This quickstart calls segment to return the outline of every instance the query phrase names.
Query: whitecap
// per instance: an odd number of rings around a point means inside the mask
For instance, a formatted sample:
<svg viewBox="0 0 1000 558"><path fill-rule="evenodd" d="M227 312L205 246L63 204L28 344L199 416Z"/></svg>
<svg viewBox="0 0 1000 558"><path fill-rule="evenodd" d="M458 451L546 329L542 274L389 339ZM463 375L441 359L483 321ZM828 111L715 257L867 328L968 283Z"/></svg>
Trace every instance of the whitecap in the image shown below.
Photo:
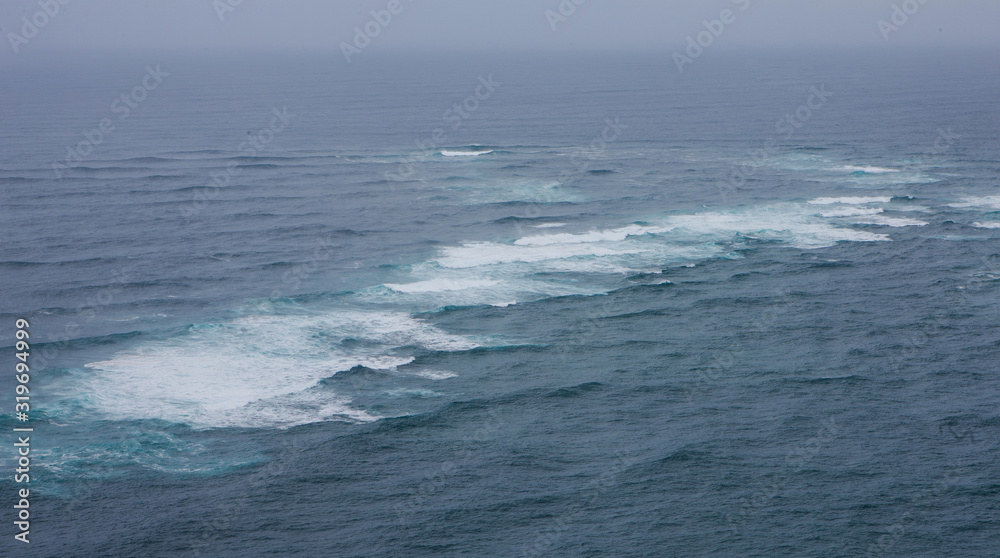
<svg viewBox="0 0 1000 558"><path fill-rule="evenodd" d="M856 220L855 224L867 224L894 227L923 226L929 225L928 223L917 219L898 217L891 217L883 215L878 215Z"/></svg>
<svg viewBox="0 0 1000 558"><path fill-rule="evenodd" d="M809 204L818 205L844 204L851 205L878 203L889 203L892 197L884 196L878 196L876 197L821 197L808 201Z"/></svg>
<svg viewBox="0 0 1000 558"><path fill-rule="evenodd" d="M679 232L720 240L731 238L736 235L765 240L781 241L790 246L806 249L825 247L841 241L853 241L858 242L891 240L888 236L834 225L809 213L807 208L794 204L777 204L772 206L759 206L738 210L724 210L702 214L672 216L669 220L670 224L675 225Z"/></svg>
<svg viewBox="0 0 1000 558"><path fill-rule="evenodd" d="M948 206L955 208L982 208L1000 210L1000 196L982 196L980 197L966 197L960 202L952 203Z"/></svg>
<svg viewBox="0 0 1000 558"><path fill-rule="evenodd" d="M386 284L385 286L395 291L403 293L432 293L472 289L478 289L492 286L497 284L497 282L489 279L461 279L436 278L428 280L405 284Z"/></svg>
<svg viewBox="0 0 1000 558"><path fill-rule="evenodd" d="M857 207L849 207L847 208L822 212L819 215L823 217L838 218L877 215L885 210L881 208Z"/></svg>
<svg viewBox="0 0 1000 558"><path fill-rule="evenodd" d="M448 371L432 370L424 370L413 373L414 375L433 380L441 380L453 378L458 376L458 374Z"/></svg>
<svg viewBox="0 0 1000 558"><path fill-rule="evenodd" d="M463 151L443 150L439 153L443 156L448 157L471 157L483 155L495 152L492 150L470 151Z"/></svg>
<svg viewBox="0 0 1000 558"><path fill-rule="evenodd" d="M575 234L569 233L524 237L515 241L515 245L528 246L541 246L559 244L570 244L604 242L609 241L616 242L624 240L630 236L668 232L671 228L635 225L607 230L598 230Z"/></svg>
<svg viewBox="0 0 1000 558"><path fill-rule="evenodd" d="M858 172L868 174L885 174L902 172L898 169L874 166L865 166L845 165L835 169L837 170L849 172Z"/></svg>
<svg viewBox="0 0 1000 558"><path fill-rule="evenodd" d="M534 263L547 261L562 260L567 258L617 256L643 252L643 248L635 246L621 246L578 243L577 244L523 245L489 242L471 242L459 246L444 248L436 261L443 267L456 269L471 268L501 264L517 263Z"/></svg>
<svg viewBox="0 0 1000 558"><path fill-rule="evenodd" d="M185 335L163 340L149 341L106 360L85 365L91 372L83 381L83 391L89 394L85 401L97 413L116 419L159 419L201 427L281 427L326 420L368 421L378 418L351 406L351 400L319 384L322 379L357 366L392 371L413 361L414 357L398 350L409 345L444 351L468 350L480 346L467 338L450 334L405 313L342 310L319 315L254 315L223 323L192 326ZM345 348L340 342L350 339L360 348Z"/></svg>

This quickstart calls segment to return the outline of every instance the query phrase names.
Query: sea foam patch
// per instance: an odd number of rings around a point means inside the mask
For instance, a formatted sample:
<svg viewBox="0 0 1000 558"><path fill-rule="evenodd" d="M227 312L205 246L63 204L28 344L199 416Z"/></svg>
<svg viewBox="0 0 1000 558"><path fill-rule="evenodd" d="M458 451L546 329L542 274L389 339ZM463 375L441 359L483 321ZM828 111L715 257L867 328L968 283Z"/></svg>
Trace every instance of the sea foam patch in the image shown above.
<svg viewBox="0 0 1000 558"><path fill-rule="evenodd" d="M864 224L895 227L925 226L929 223L917 219L902 217L893 217L881 215L859 218L852 221L856 224Z"/></svg>
<svg viewBox="0 0 1000 558"><path fill-rule="evenodd" d="M996 210L1000 210L1000 196L982 196L978 197L965 197L960 201L949 204L950 207L963 209L970 208Z"/></svg>
<svg viewBox="0 0 1000 558"><path fill-rule="evenodd" d="M883 212L884 208L858 207L846 207L822 212L818 214L823 217L841 218L867 216L876 215Z"/></svg>
<svg viewBox="0 0 1000 558"><path fill-rule="evenodd" d="M870 207L870 205L880 203L884 204L891 203L891 199L882 197L845 197L843 198L819 198L809 201L808 204L823 206L817 215L822 217L841 220L847 223L861 225L876 225L894 227L923 226L928 224L927 222L907 217L897 217L885 215L885 208L879 207ZM912 212L914 208L908 207L906 212Z"/></svg>
<svg viewBox="0 0 1000 558"><path fill-rule="evenodd" d="M821 248L840 242L889 241L889 236L850 226L857 223L903 226L922 224L913 220L886 216L882 207L890 197L817 198L806 203L787 202L682 214L665 214L622 226L575 232L539 232L506 241L474 241L441 248L433 259L410 267L407 279L363 289L341 300L345 307L320 313L251 315L229 322L191 327L183 336L149 342L104 361L87 364L91 373L85 380L91 408L115 418L156 418L203 427L279 427L324 420L366 421L380 418L352 406L350 398L320 380L358 366L398 374L398 368L412 362L416 346L435 351L462 351L480 346L479 341L448 333L408 314L464 304L503 306L557 296L602 294L621 287L627 276L637 273L658 273L667 265L688 265L716 257L738 257L748 238L770 241L801 249Z"/></svg>
<svg viewBox="0 0 1000 558"><path fill-rule="evenodd" d="M473 268L492 265L516 263L534 263L563 260L569 258L611 257L642 252L645 248L630 245L622 246L615 243L583 243L524 245L491 242L472 242L443 249L437 261L442 266L448 268Z"/></svg>
<svg viewBox="0 0 1000 558"><path fill-rule="evenodd" d="M413 361L413 356L399 352L400 347L417 346L443 351L466 350L479 346L474 341L444 332L405 313L345 311L319 315L256 315L226 323L192 326L185 335L147 343L107 360L85 365L92 372L83 380L94 410L115 419L155 418L200 427L283 427L324 420L368 421L379 418L351 407L349 399L318 385L322 379L357 366L389 371Z"/></svg>
<svg viewBox="0 0 1000 558"><path fill-rule="evenodd" d="M681 215L669 217L668 222L676 227L679 233L723 240L736 235L783 242L790 246L807 249L825 247L841 241L890 241L888 236L835 225L826 218L816 215L807 207L797 204L782 204L716 211L691 215Z"/></svg>
<svg viewBox="0 0 1000 558"><path fill-rule="evenodd" d="M818 205L844 204L851 205L865 204L882 203L887 203L891 202L891 196L884 196L864 197L849 196L845 197L820 197L808 201L809 204Z"/></svg>
<svg viewBox="0 0 1000 558"><path fill-rule="evenodd" d="M402 284L386 284L385 286L395 291L405 293L435 293L475 289L480 289L496 285L497 281L489 279L467 278L449 278L441 277L412 283Z"/></svg>
<svg viewBox="0 0 1000 558"><path fill-rule="evenodd" d="M514 244L522 246L542 246L604 242L608 241L615 242L620 242L631 236L635 236L647 234L659 234L670 231L670 227L645 226L635 224L624 227L606 230L597 230L574 234L572 233L540 235L526 237L516 240Z"/></svg>
<svg viewBox="0 0 1000 558"><path fill-rule="evenodd" d="M552 232L531 234L505 242L475 241L442 248L432 261L412 267L413 282L387 284L359 294L366 301L405 303L427 309L453 305L486 304L500 306L554 296L600 294L616 288L615 278L634 273L657 273L667 266L726 256L738 257L732 249L746 247L744 239L751 238L780 242L792 247L809 249L828 246L841 241L869 242L890 240L889 236L850 226L854 224L881 224L889 226L905 226L923 224L911 219L880 216L884 208L852 205L848 202L890 202L890 197L865 197L861 198L820 198L807 203L786 203L725 209L699 213L665 215L618 227L594 229L580 232Z"/></svg>
<svg viewBox="0 0 1000 558"><path fill-rule="evenodd" d="M897 169L867 165L846 165L834 168L833 170L855 173L872 174L881 174L898 173L902 170Z"/></svg>
<svg viewBox="0 0 1000 558"><path fill-rule="evenodd" d="M568 224L564 223L554 222L552 223L544 223L535 225L531 225L532 228L544 229L549 228L559 228L564 227Z"/></svg>
<svg viewBox="0 0 1000 558"><path fill-rule="evenodd" d="M797 172L812 176L816 179L828 182L849 183L859 187L872 187L903 184L921 184L938 182L939 178L933 176L920 167L909 165L899 168L884 166L880 164L850 163L811 153L796 152L776 156L770 159L769 164L781 170Z"/></svg>
<svg viewBox="0 0 1000 558"><path fill-rule="evenodd" d="M494 150L442 150L440 155L447 157L474 157L489 154L494 152Z"/></svg>
<svg viewBox="0 0 1000 558"><path fill-rule="evenodd" d="M418 303L415 295L448 291L446 296L433 301L439 306L451 304L485 304L500 305L552 296L605 293L613 287L600 277L638 273L657 273L666 265L694 262L730 254L741 238L754 238L785 243L789 246L808 249L828 246L841 241L865 242L890 240L889 236L850 226L856 224L880 224L888 226L910 226L924 223L911 219L881 216L885 208L851 204L891 202L889 197L816 198L808 203L785 203L724 209L693 214L665 215L618 227L596 229L580 232L556 232L531 234L506 242L475 241L442 248L431 262L414 267L414 283L385 285L397 294L411 295L412 302ZM572 274L574 279L563 278L559 274Z"/></svg>

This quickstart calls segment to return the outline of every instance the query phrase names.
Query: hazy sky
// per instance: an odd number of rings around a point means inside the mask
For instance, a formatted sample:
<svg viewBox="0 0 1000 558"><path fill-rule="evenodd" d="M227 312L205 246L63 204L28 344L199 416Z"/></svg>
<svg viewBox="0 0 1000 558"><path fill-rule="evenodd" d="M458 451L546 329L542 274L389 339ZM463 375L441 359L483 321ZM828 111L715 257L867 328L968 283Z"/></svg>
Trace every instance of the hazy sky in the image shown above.
<svg viewBox="0 0 1000 558"><path fill-rule="evenodd" d="M341 43L355 40L355 25L362 29L372 21L371 10L384 10L393 2L400 2L401 11L385 26L373 23L368 27L379 32L365 49L382 51L423 47L454 49L485 48L527 49L642 48L674 51L705 29L702 21L718 19L723 9L733 9L732 22L723 26L714 47L824 45L901 46L999 45L1000 2L989 0L893 0L239 0L1 0L0 19L4 41L0 58L16 55L34 52L117 48L130 50L165 49L222 51L288 49L324 49L339 53ZM60 8L54 16L42 15L44 6ZM22 17L41 24L34 34ZM901 7L893 23L893 5ZM879 27L880 19L896 28Z"/></svg>

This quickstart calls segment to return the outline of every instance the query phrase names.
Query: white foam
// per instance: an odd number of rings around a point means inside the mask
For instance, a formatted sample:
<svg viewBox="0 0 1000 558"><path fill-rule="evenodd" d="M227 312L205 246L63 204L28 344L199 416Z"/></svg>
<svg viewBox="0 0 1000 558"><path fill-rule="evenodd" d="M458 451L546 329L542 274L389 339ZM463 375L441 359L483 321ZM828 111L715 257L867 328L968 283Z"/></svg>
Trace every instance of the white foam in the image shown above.
<svg viewBox="0 0 1000 558"><path fill-rule="evenodd" d="M875 215L883 212L885 210L881 208L857 207L849 207L847 208L822 212L818 215L825 217L834 218L838 218Z"/></svg>
<svg viewBox="0 0 1000 558"><path fill-rule="evenodd" d="M971 224L975 227L987 229L1000 229L1000 222L975 222Z"/></svg>
<svg viewBox="0 0 1000 558"><path fill-rule="evenodd" d="M424 371L415 372L414 375L433 380L441 380L453 378L459 375L452 372L436 370L422 370Z"/></svg>
<svg viewBox="0 0 1000 558"><path fill-rule="evenodd" d="M897 212L914 213L934 213L936 212L927 207L923 206L913 205L908 204L904 205L893 207L893 210Z"/></svg>
<svg viewBox="0 0 1000 558"><path fill-rule="evenodd" d="M812 174L821 173L824 180L837 182L850 183L863 186L871 186L875 184L910 184L931 183L939 180L918 169L908 168L894 168L872 165L854 165L811 154L794 153L769 159L768 163L757 163L772 165L782 169Z"/></svg>
<svg viewBox="0 0 1000 558"><path fill-rule="evenodd" d="M443 150L439 153L446 157L470 157L483 155L495 152L493 150L469 151L461 151Z"/></svg>
<svg viewBox="0 0 1000 558"><path fill-rule="evenodd" d="M382 417L352 407L349 399L329 394L326 390L313 388L306 391L257 400L238 408L227 409L211 415L211 423L200 424L195 421L187 421L195 426L217 427L224 426L247 427L270 427L287 428L303 424L326 421L371 422Z"/></svg>
<svg viewBox="0 0 1000 558"><path fill-rule="evenodd" d="M843 204L853 205L877 203L889 203L892 197L882 196L877 197L822 197L813 199L808 202L809 204L820 205Z"/></svg>
<svg viewBox="0 0 1000 558"><path fill-rule="evenodd" d="M738 235L761 239L782 241L791 246L807 249L829 246L840 241L889 241L889 236L843 227L837 227L819 217L810 214L808 208L794 204L778 204L771 206L757 206L739 210L726 210L692 215L672 216L669 221L678 227L679 232L723 240Z"/></svg>
<svg viewBox="0 0 1000 558"><path fill-rule="evenodd" d="M540 271L561 273L606 274L622 275L643 271L645 267L652 265L661 258L665 261L676 258L677 254L669 254L665 244L660 250L650 247L644 250L624 251L619 255L596 258L574 258L563 260L555 260L543 262L539 267ZM695 257L704 257L703 253Z"/></svg>
<svg viewBox="0 0 1000 558"><path fill-rule="evenodd" d="M432 310L446 306L487 304L498 307L554 296L589 295L607 292L623 274L660 271L665 264L704 259L720 255L723 250L719 245L701 240L673 242L665 234L671 232L671 226L633 224L615 229L597 230L574 234L531 235L509 242L472 242L441 248L434 260L413 266L411 274L416 281L412 283L391 284L358 292L358 299L366 302L404 304L410 307Z"/></svg>
<svg viewBox="0 0 1000 558"><path fill-rule="evenodd" d="M1000 210L1000 196L983 196L981 197L966 197L960 202L949 204L950 207L957 208L983 208Z"/></svg>
<svg viewBox="0 0 1000 558"><path fill-rule="evenodd" d="M576 257L599 257L638 253L644 250L638 247L625 247L592 243L541 245L532 245L528 246L490 242L474 242L455 247L449 247L442 250L437 262L443 267L456 269L515 263L530 263L559 260Z"/></svg>
<svg viewBox="0 0 1000 558"><path fill-rule="evenodd" d="M855 220L855 224L868 224L895 227L920 226L928 225L928 223L917 219L898 217L891 217L883 215L878 215Z"/></svg>
<svg viewBox="0 0 1000 558"><path fill-rule="evenodd" d="M249 316L231 322L193 328L185 336L149 342L106 361L87 364L92 373L83 383L95 412L119 419L149 418L186 423L196 427L280 427L325 420L375 420L375 416L351 407L348 399L318 385L319 380L359 365L374 369L393 370L412 361L413 356L398 353L398 347L415 345L437 350L465 350L479 346L468 339L451 335L403 313L346 311L320 315ZM339 341L349 338L359 340L365 349L346 350L338 346Z"/></svg>
<svg viewBox="0 0 1000 558"><path fill-rule="evenodd" d="M385 392L385 395L393 398L412 397L416 398L439 397L443 394L441 394L432 390L422 389L396 388Z"/></svg>
<svg viewBox="0 0 1000 558"><path fill-rule="evenodd" d="M773 205L721 210L696 214L661 216L640 224L582 232L529 235L510 242L473 242L442 248L433 262L414 271L416 276L435 285L476 285L482 288L448 292L448 298L434 298L436 305L475 303L502 306L512 302L569 294L595 294L608 291L600 277L639 272L657 272L670 263L683 264L723 255L739 236L784 242L789 246L808 249L828 246L841 241L867 242L891 240L887 235L836 224L838 219L860 220L875 219L884 209L876 207L841 206L819 213L808 204L783 203ZM923 223L899 218L886 218L877 222L892 226L909 226ZM831 198L833 204L848 201L872 201L872 198ZM582 274L588 276L565 281L558 273ZM813 202L825 203L829 200L819 199ZM879 202L890 198L873 198Z"/></svg>
<svg viewBox="0 0 1000 558"><path fill-rule="evenodd" d="M541 246L604 242L620 242L631 236L668 232L670 228L635 225L630 225L625 227L608 230L597 230L584 233L574 234L567 233L526 237L516 240L515 245L526 246Z"/></svg>
<svg viewBox="0 0 1000 558"><path fill-rule="evenodd" d="M498 282L488 279L460 279L437 278L429 280L406 284L386 284L385 286L395 291L405 293L432 293L463 290L470 289L480 289L496 285Z"/></svg>
<svg viewBox="0 0 1000 558"><path fill-rule="evenodd" d="M478 265L474 262L462 267L444 267L435 262L426 262L412 267L411 274L418 282L401 285L387 285L360 290L354 297L359 303L400 304L416 310L429 311L449 306L490 305L502 307L522 301L535 300L546 297L588 293L589 289L581 289L578 285L555 278L536 277L533 272L542 271L556 271L561 261L553 260L527 264L515 261L497 264ZM459 246L441 251L458 250ZM586 259L579 264L591 264Z"/></svg>
<svg viewBox="0 0 1000 558"><path fill-rule="evenodd" d="M470 338L449 334L404 312L361 310L372 305L394 304L416 311L452 305L485 304L504 306L551 296L605 293L622 285L622 279L612 275L633 272L657 272L670 265L687 265L724 255L751 237L805 249L824 247L842 241L865 242L890 240L889 236L838 224L858 222L891 226L924 225L920 220L884 216L882 208L860 205L890 202L890 197L815 198L807 203L780 203L655 217L638 224L573 233L535 234L507 242L471 242L442 248L433 260L412 266L408 282L386 284L359 291L349 299L350 308L303 314L257 314L228 322L194 328L181 337L149 341L105 361L87 364L92 373L84 380L85 403L96 413L116 418L155 418L202 427L238 426L279 427L324 420L374 420L379 417L354 407L349 399L321 380L358 365L393 372L414 360L408 346L444 351L468 350L480 346Z"/></svg>
<svg viewBox="0 0 1000 558"><path fill-rule="evenodd" d="M898 169L873 166L864 166L846 165L836 169L851 172L863 172L867 174L885 174L902 172Z"/></svg>
<svg viewBox="0 0 1000 558"><path fill-rule="evenodd" d="M566 226L566 223L542 223L544 224L532 225L533 228L545 229L548 228L557 228Z"/></svg>

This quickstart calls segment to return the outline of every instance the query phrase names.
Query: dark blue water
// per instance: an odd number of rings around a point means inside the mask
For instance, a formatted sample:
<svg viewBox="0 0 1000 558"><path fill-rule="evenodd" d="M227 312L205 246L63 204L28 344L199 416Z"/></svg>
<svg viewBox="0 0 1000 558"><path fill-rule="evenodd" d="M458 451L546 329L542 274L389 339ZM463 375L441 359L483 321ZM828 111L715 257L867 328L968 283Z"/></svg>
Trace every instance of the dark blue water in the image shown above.
<svg viewBox="0 0 1000 558"><path fill-rule="evenodd" d="M0 260L4 361L13 363L15 318L31 321L32 543L3 542L6 556L996 556L999 537L1000 183L997 53L957 51L932 53L812 52L705 56L679 75L667 55L367 59L347 67L319 57L183 58L151 55L5 62L0 109L3 254ZM2 426L15 427L12 374L2 375ZM0 454L4 500L14 503L13 449Z"/></svg>

